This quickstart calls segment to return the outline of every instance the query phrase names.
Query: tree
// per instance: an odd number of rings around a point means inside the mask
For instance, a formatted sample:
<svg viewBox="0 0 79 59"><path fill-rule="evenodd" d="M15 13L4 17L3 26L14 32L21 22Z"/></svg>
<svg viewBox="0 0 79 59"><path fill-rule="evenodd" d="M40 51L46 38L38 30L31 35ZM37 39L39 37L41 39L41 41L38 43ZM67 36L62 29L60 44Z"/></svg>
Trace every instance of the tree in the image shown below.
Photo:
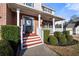
<svg viewBox="0 0 79 59"><path fill-rule="evenodd" d="M79 20L79 16L75 15L74 15L72 16L71 17L71 18L69 22L69 23L78 22Z"/></svg>

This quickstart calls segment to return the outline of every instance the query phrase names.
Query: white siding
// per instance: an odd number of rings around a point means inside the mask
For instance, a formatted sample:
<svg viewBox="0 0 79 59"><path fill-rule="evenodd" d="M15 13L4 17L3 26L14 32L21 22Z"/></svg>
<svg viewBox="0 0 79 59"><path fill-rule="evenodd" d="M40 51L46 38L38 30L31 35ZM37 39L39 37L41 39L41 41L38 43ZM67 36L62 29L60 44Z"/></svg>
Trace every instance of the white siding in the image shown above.
<svg viewBox="0 0 79 59"><path fill-rule="evenodd" d="M73 35L73 29L71 28L66 28L66 31L69 31L70 35Z"/></svg>
<svg viewBox="0 0 79 59"><path fill-rule="evenodd" d="M41 5L42 7L41 3L34 3L34 8L38 10L42 11L42 8Z"/></svg>
<svg viewBox="0 0 79 59"><path fill-rule="evenodd" d="M75 29L76 34L79 34L79 27L78 25Z"/></svg>

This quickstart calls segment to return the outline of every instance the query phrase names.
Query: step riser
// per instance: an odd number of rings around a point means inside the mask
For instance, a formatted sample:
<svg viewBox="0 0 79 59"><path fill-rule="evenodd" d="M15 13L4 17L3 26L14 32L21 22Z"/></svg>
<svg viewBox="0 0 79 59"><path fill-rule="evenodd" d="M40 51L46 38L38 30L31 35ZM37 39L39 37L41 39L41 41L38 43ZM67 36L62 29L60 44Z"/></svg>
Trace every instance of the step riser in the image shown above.
<svg viewBox="0 0 79 59"><path fill-rule="evenodd" d="M42 44L41 38L39 36L35 35L34 36L30 36L26 37L23 38L23 49L28 48L34 47L39 45Z"/></svg>
<svg viewBox="0 0 79 59"><path fill-rule="evenodd" d="M41 44L38 44L30 46L23 47L23 49L35 47L43 44L44 43L39 43Z"/></svg>
<svg viewBox="0 0 79 59"><path fill-rule="evenodd" d="M38 38L36 39L23 39L23 41L31 41L36 40L40 40L42 38Z"/></svg>
<svg viewBox="0 0 79 59"><path fill-rule="evenodd" d="M37 41L26 43L23 44L25 45L37 43L42 41L40 40L41 41Z"/></svg>
<svg viewBox="0 0 79 59"><path fill-rule="evenodd" d="M34 47L36 45L42 44L42 42L39 42L37 43L25 45L23 45L24 49L26 46L26 48L30 47Z"/></svg>
<svg viewBox="0 0 79 59"><path fill-rule="evenodd" d="M31 39L37 39L41 37L32 37L34 38L22 38L27 40L28 39L28 40Z"/></svg>
<svg viewBox="0 0 79 59"><path fill-rule="evenodd" d="M35 42L37 43L29 44L25 44L22 46L30 46L42 43L43 42Z"/></svg>
<svg viewBox="0 0 79 59"><path fill-rule="evenodd" d="M40 38L39 36L34 36L30 37L24 37L24 39L29 39Z"/></svg>
<svg viewBox="0 0 79 59"><path fill-rule="evenodd" d="M38 40L33 40L27 41L27 40L22 43L27 43L31 42L40 41L40 39Z"/></svg>

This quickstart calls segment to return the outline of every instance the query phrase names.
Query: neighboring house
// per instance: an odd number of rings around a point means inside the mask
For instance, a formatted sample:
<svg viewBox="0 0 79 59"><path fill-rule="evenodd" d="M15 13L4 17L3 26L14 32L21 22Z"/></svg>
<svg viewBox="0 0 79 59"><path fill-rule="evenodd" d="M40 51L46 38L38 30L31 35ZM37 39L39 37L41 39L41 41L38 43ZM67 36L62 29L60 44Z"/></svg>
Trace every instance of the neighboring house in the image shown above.
<svg viewBox="0 0 79 59"><path fill-rule="evenodd" d="M21 44L21 48L26 48L27 47L28 48L33 47L38 45L43 44L43 37L42 33L43 35L43 30L47 29L50 30L50 34L52 34L56 31L63 31L63 21L64 19L60 17L53 15L55 14L55 10L44 5L45 4L37 3L0 3L0 25L16 25L20 27L21 27ZM55 24L58 24L59 22L59 25L60 23L59 28L55 28L59 26L57 25ZM24 37L22 34L23 34L27 37ZM26 39L28 40L23 40ZM34 41L33 39L34 37ZM30 39L32 40L29 40Z"/></svg>
<svg viewBox="0 0 79 59"><path fill-rule="evenodd" d="M73 35L74 31L74 28L75 24L73 23L69 23L66 28L66 30L70 32L70 35Z"/></svg>
<svg viewBox="0 0 79 59"><path fill-rule="evenodd" d="M77 19L72 20L67 24L66 29L66 30L70 32L70 35L79 35L79 17L75 18Z"/></svg>

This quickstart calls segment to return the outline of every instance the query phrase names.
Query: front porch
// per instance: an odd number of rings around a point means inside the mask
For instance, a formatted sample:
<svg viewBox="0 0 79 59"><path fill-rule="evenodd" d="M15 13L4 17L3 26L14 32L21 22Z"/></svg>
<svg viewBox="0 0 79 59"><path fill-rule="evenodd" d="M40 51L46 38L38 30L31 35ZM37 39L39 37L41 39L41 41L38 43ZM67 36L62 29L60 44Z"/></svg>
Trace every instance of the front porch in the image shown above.
<svg viewBox="0 0 79 59"><path fill-rule="evenodd" d="M53 23L52 19L51 21L47 21L45 20L43 21L43 25L42 29L45 30L50 30L50 34L52 34L56 31L62 32L64 29L63 28L64 20L57 20L59 21L55 20ZM54 22L56 24L53 24ZM56 18L55 17L55 19L56 19Z"/></svg>
<svg viewBox="0 0 79 59"><path fill-rule="evenodd" d="M29 26L29 23L31 28L31 29L34 29L30 32L29 35L30 33L35 33L35 36L38 35L41 38L42 43L45 43L43 42L43 30L48 29L50 30L50 34L53 34L55 31L63 31L63 23L65 22L63 21L64 19L61 18L41 11L39 11L31 8L29 8L25 6L19 5L18 4L8 4L8 8L10 8L11 11L14 12L16 16L13 18L17 20L15 22L17 26L19 26L21 28L21 33L20 34L21 34L21 43L22 45L21 48L23 48L23 39L24 37L23 37L23 33L25 33L25 37L27 33L26 30L24 30L24 28L27 29L28 27L27 26ZM56 24L62 24L60 25L60 30L59 30L59 28L56 28L57 26ZM32 20L32 21L27 21L27 20ZM13 16L11 16L12 18ZM61 22L59 22L61 20ZM25 18L25 17L27 17ZM24 26L26 26L24 27ZM12 14L12 13L11 13ZM26 21L25 20L26 20ZM30 29L29 30L30 30Z"/></svg>

